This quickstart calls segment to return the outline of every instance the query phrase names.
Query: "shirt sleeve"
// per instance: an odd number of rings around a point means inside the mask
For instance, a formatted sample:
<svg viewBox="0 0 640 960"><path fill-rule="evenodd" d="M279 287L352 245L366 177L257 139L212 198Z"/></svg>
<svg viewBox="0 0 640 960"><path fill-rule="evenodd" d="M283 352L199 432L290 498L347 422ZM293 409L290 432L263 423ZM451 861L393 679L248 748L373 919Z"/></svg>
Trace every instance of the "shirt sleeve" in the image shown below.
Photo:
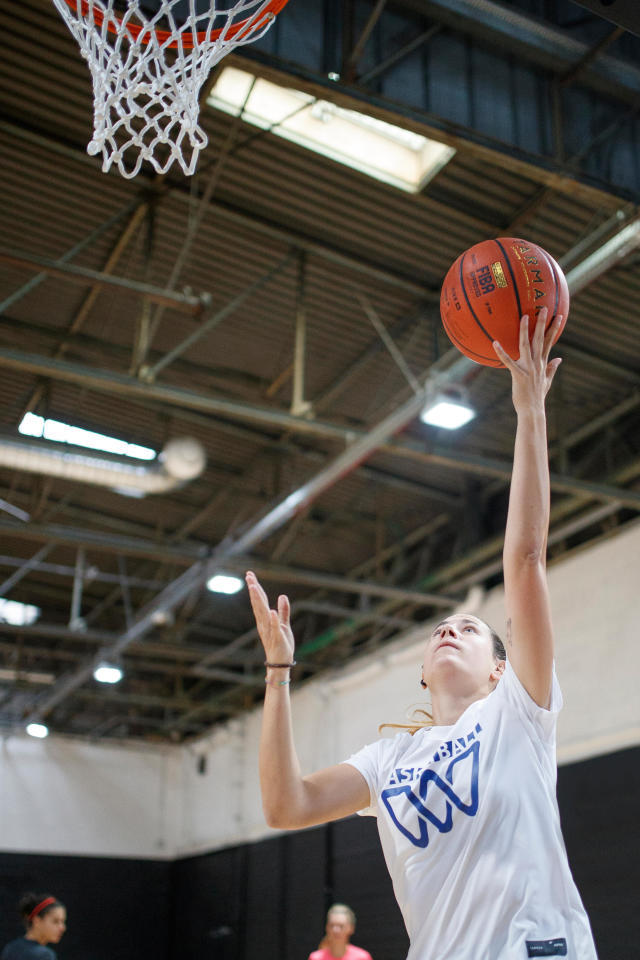
<svg viewBox="0 0 640 960"><path fill-rule="evenodd" d="M557 678L554 661L552 672L552 684L549 708L539 706L531 697L522 684L508 660L504 672L495 691L508 702L513 709L524 718L534 734L545 743L555 742L558 715L563 705L563 698Z"/></svg>
<svg viewBox="0 0 640 960"><path fill-rule="evenodd" d="M346 763L356 768L361 774L368 784L370 796L370 806L359 811L359 815L377 816L377 798L382 788L382 783L393 761L393 756L396 754L399 740L411 734L399 734L392 738L384 738L367 745L342 762Z"/></svg>

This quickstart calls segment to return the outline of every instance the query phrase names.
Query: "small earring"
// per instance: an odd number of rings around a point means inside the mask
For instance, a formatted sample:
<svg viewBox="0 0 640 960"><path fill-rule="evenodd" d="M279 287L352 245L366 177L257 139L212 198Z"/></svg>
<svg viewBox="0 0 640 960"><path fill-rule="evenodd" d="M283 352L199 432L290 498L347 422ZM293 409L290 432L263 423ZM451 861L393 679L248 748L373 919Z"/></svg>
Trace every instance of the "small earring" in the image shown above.
<svg viewBox="0 0 640 960"><path fill-rule="evenodd" d="M421 678L420 683L420 684L423 689L427 689L427 683L423 680L425 679Z"/></svg>

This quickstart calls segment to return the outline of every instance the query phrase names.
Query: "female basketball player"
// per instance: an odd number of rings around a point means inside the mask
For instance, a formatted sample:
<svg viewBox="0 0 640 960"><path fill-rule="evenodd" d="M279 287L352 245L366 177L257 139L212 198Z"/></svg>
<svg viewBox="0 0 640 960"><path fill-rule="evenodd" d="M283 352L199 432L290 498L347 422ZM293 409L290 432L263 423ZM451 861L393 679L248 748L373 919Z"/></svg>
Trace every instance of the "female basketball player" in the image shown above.
<svg viewBox="0 0 640 960"><path fill-rule="evenodd" d="M66 930L66 910L63 904L53 896L43 894L39 895L27 894L20 900L19 909L27 930L25 936L16 939L7 944L0 955L0 960L56 960L56 953L46 945L50 943L58 943Z"/></svg>
<svg viewBox="0 0 640 960"><path fill-rule="evenodd" d="M545 398L561 360L549 361L550 346L562 320L558 317L545 335L546 314L542 310L530 345L527 318L521 319L519 360L512 360L497 342L493 348L511 374L517 426L503 557L506 616L506 654L486 623L473 616L455 615L445 618L425 641L422 682L431 692L433 725L377 741L340 764L302 777L294 746L288 689L294 647L287 597L279 596L277 611L269 609L267 597L252 572L246 575L251 601L266 656L267 682L260 750L260 775L265 817L271 826L290 829L321 823L370 808L377 818L383 850L410 939L409 960L507 960L559 956L580 960L596 960L589 923L570 872L560 830L556 799L555 726L562 699L553 668L553 639L545 566L550 500L545 409Z"/></svg>

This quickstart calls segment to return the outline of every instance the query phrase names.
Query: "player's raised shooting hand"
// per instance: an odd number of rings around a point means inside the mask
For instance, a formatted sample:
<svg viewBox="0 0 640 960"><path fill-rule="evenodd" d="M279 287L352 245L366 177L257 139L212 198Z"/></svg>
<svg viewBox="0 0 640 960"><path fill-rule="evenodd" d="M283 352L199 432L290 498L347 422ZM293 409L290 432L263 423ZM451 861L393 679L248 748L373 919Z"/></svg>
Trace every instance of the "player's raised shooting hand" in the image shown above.
<svg viewBox="0 0 640 960"><path fill-rule="evenodd" d="M494 342L494 350L499 358L512 375L512 392L513 402L517 412L544 404L544 399L551 385L554 376L561 362L560 358L549 361L549 354L558 330L562 325L563 317L558 315L545 332L548 310L543 308L535 321L535 331L529 342L529 316L523 316L520 323L519 357L517 361L507 354L499 342Z"/></svg>

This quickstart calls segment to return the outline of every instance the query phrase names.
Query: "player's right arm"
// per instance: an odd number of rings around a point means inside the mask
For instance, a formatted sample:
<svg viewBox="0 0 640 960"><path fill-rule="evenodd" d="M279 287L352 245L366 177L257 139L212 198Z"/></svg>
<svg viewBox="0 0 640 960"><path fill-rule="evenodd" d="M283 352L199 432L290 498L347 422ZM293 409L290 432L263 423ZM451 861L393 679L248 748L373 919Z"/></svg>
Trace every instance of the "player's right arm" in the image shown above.
<svg viewBox="0 0 640 960"><path fill-rule="evenodd" d="M267 679L259 753L259 764L263 809L268 826L283 829L301 828L348 816L370 804L369 788L363 776L351 765L339 764L302 777L294 743L289 688L289 669L285 667L266 667ZM277 610L270 610L267 597L253 572L248 572L246 578L253 610L267 663L292 663L294 653L294 642L290 624L290 608L286 596L279 596Z"/></svg>

